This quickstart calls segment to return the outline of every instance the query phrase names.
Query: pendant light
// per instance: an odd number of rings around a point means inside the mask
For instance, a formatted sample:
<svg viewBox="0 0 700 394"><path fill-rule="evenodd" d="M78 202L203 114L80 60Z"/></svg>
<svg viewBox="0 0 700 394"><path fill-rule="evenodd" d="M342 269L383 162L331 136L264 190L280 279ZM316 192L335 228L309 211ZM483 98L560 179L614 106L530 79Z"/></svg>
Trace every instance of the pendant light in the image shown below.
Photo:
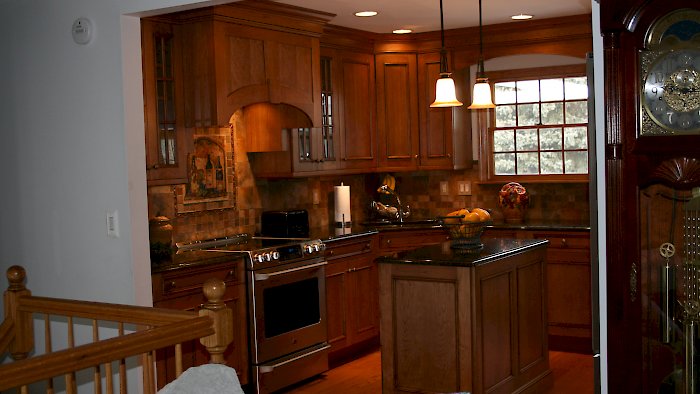
<svg viewBox="0 0 700 394"><path fill-rule="evenodd" d="M464 104L456 98L456 93L454 81L451 77L451 73L447 71L447 58L444 41L443 3L442 0L440 0L441 35L440 68L440 75L436 83L436 97L434 102L429 107L450 107L461 106Z"/></svg>
<svg viewBox="0 0 700 394"><path fill-rule="evenodd" d="M492 101L491 94L491 89L484 70L483 49L482 17L482 2L479 0L479 31L480 49L476 77L476 83L473 88L472 103L468 108L471 109L485 109L494 108L495 106Z"/></svg>

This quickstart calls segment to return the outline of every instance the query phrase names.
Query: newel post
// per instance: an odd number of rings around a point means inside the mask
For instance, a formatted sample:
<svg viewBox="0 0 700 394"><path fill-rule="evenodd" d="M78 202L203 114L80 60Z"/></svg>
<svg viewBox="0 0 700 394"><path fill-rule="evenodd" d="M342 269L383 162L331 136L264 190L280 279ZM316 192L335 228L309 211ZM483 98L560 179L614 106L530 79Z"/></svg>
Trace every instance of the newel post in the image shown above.
<svg viewBox="0 0 700 394"><path fill-rule="evenodd" d="M31 313L23 312L19 312L19 301L22 296L31 296L31 292L25 287L24 283L26 276L25 268L15 265L7 269L6 275L9 285L7 289L4 293L4 308L5 320L11 320L14 324L14 338L9 345L9 351L14 360L26 359L33 346L33 325Z"/></svg>
<svg viewBox="0 0 700 394"><path fill-rule="evenodd" d="M225 283L218 279L213 278L206 281L203 286L203 291L208 301L202 307L199 311L199 316L207 316L211 317L214 323L215 333L206 337L201 338L200 341L207 349L211 356L210 363L221 364L225 364L223 354L227 347L232 342L233 336L233 313L231 309L226 306L222 299L224 295L226 287Z"/></svg>

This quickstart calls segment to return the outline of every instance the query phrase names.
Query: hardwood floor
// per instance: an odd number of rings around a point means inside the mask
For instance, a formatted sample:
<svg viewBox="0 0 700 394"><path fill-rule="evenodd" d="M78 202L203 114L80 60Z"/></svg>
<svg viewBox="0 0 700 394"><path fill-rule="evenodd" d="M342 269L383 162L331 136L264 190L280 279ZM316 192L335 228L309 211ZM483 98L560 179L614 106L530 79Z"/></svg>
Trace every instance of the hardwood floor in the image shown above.
<svg viewBox="0 0 700 394"><path fill-rule="evenodd" d="M306 381L292 387L283 392L297 394L320 394L327 393L340 394L381 393L381 352L376 351L327 372L314 379ZM541 394L594 394L593 358L589 355L550 351L550 366L553 376L553 384L551 389Z"/></svg>

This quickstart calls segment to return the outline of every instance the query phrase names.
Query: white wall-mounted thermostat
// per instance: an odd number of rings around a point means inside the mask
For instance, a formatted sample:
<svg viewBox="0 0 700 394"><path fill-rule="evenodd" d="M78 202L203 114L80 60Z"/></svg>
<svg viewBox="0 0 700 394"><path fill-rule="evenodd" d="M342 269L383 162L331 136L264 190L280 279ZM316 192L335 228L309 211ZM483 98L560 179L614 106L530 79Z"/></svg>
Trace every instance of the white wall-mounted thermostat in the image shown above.
<svg viewBox="0 0 700 394"><path fill-rule="evenodd" d="M84 17L80 17L73 22L72 29L72 34L74 41L78 44L87 44L91 41L93 34L93 30L92 25L89 19Z"/></svg>

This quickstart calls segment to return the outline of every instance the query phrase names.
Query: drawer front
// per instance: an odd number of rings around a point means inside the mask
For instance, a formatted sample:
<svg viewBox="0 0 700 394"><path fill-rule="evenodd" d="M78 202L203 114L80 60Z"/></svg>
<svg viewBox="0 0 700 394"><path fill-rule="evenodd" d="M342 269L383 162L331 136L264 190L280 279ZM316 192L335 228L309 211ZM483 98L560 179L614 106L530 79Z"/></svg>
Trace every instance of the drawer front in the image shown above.
<svg viewBox="0 0 700 394"><path fill-rule="evenodd" d="M588 234L575 234L571 233L567 234L537 233L533 236L538 239L546 239L550 240L549 249L579 249L590 250L590 240Z"/></svg>
<svg viewBox="0 0 700 394"><path fill-rule="evenodd" d="M374 236L369 236L367 237L358 238L351 241L337 241L329 243L325 252L326 260L330 261L335 259L366 253L372 252L374 244Z"/></svg>
<svg viewBox="0 0 700 394"><path fill-rule="evenodd" d="M239 260L228 264L218 264L212 267L200 267L180 270L154 275L153 280L153 292L154 300L160 300L169 298L182 296L190 293L201 293L204 282L212 278L216 278L225 282L227 286L231 286L238 284L244 283L243 263Z"/></svg>
<svg viewBox="0 0 700 394"><path fill-rule="evenodd" d="M379 234L379 244L380 252L400 251L414 249L422 246L440 243L449 240L449 236L446 230L441 229L437 230L389 232Z"/></svg>

